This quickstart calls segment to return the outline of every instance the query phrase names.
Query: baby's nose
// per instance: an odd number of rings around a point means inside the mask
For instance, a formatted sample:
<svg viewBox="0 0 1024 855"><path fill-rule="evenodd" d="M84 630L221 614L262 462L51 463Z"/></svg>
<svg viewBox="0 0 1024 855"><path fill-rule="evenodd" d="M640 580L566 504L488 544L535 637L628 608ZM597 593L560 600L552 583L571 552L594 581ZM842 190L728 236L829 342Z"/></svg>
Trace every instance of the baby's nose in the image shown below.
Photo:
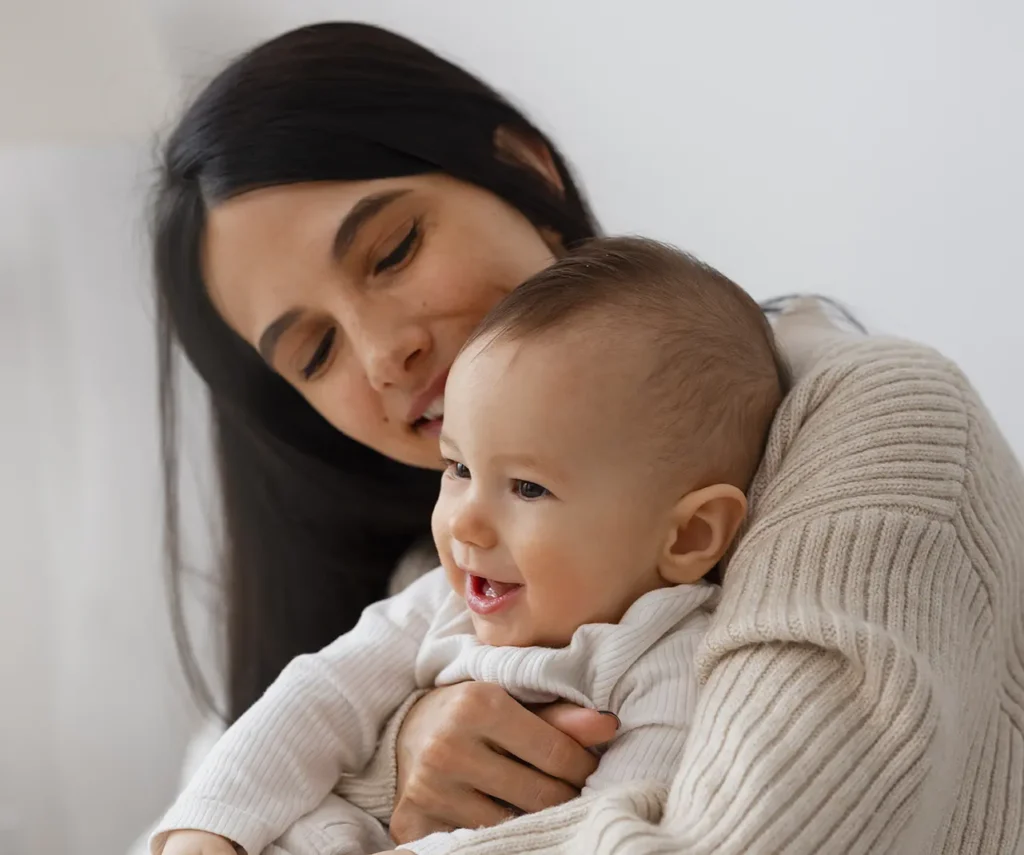
<svg viewBox="0 0 1024 855"><path fill-rule="evenodd" d="M450 530L453 537L458 541L468 547L487 549L493 548L497 543L497 537L495 529L481 503L471 498L467 497L455 510L450 521Z"/></svg>

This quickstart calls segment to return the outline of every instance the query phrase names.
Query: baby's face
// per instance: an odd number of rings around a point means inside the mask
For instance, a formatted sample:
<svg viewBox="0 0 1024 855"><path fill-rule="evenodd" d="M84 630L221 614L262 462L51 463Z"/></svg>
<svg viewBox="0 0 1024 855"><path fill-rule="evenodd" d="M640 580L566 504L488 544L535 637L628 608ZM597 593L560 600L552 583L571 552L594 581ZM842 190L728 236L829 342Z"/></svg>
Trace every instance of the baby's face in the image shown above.
<svg viewBox="0 0 1024 855"><path fill-rule="evenodd" d="M535 340L474 344L457 359L447 383L441 450L448 462L433 519L433 532L443 566L454 589L466 597L478 638L486 644L501 646L565 646L581 624L618 621L637 597L664 585L656 566L669 530L668 515L681 494L669 495L656 477L652 454L646 450L637 393L638 367L601 359L600 348L568 333Z"/></svg>

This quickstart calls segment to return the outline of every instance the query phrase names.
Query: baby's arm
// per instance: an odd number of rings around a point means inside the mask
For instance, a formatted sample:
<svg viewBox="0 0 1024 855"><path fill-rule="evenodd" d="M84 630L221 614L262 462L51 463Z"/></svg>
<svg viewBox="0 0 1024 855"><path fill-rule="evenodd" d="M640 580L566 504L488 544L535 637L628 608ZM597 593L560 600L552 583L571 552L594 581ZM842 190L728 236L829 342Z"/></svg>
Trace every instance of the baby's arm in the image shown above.
<svg viewBox="0 0 1024 855"><path fill-rule="evenodd" d="M346 800L332 793L316 809L293 824L286 832L264 851L261 855L364 855L393 849L395 845L389 837L382 823Z"/></svg>
<svg viewBox="0 0 1024 855"><path fill-rule="evenodd" d="M168 833L185 829L209 832L243 847L249 855L257 855L297 820L320 804L343 773L359 771L371 758L382 726L415 688L415 660L430 623L450 591L443 574L435 571L417 582L400 595L367 608L354 629L318 653L297 657L259 700L224 735L159 826L151 841L151 852L179 855L221 855L210 840L196 836L191 848L171 848Z"/></svg>

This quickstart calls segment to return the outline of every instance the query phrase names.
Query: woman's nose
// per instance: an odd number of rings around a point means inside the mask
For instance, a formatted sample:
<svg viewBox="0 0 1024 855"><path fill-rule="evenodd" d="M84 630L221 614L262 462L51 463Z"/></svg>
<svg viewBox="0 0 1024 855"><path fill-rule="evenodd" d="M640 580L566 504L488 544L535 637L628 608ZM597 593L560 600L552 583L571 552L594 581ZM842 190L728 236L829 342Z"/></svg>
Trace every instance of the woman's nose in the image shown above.
<svg viewBox="0 0 1024 855"><path fill-rule="evenodd" d="M461 543L483 549L491 549L497 545L497 537L494 527L488 519L484 503L475 496L474 491L468 490L453 509L449 522L449 528L452 536Z"/></svg>
<svg viewBox="0 0 1024 855"><path fill-rule="evenodd" d="M368 380L372 388L379 392L392 387L417 387L425 383L425 378L419 376L418 367L426 362L432 348L431 334L425 325L414 319L407 320L386 314L377 319L364 315L356 320L356 346Z"/></svg>

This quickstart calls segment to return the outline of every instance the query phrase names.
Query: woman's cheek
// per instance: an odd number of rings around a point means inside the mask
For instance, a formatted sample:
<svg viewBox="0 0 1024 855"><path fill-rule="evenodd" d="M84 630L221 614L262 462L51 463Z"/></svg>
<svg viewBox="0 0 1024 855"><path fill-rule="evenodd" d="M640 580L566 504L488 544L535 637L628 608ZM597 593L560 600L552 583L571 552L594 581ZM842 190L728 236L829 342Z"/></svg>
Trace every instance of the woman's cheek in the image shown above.
<svg viewBox="0 0 1024 855"><path fill-rule="evenodd" d="M321 379L310 382L298 389L308 403L336 429L350 438L367 445L373 445L374 438L380 438L388 424L379 402L367 383L357 376L362 370L339 360L329 373Z"/></svg>

